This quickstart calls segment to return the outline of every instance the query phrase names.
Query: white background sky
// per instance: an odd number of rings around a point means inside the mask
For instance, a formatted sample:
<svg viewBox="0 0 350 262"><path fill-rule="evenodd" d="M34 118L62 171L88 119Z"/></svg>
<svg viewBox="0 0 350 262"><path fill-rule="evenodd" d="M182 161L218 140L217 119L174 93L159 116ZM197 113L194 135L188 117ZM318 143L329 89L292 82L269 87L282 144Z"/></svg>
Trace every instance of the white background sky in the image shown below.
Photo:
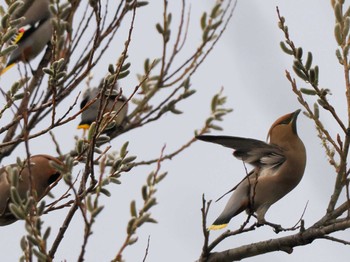
<svg viewBox="0 0 350 262"><path fill-rule="evenodd" d="M223 87L228 99L228 106L235 110L223 122L224 132L217 133L265 140L270 125L280 116L301 108L292 92L284 73L286 69L291 71L292 58L281 51L279 45L283 35L277 26L276 5L280 7L281 14L286 17L291 37L297 46L304 46L304 53L311 50L314 56L314 62L320 66L320 86L333 90L330 100L343 118L346 114L342 70L335 56L336 42L333 37L334 19L330 1L309 0L279 1L244 0L239 2L225 35L192 80L192 86L198 93L177 107L186 113L181 116L168 115L161 121L119 137L111 143L116 151L126 141L130 141L130 154L137 155L139 160L157 157L163 145L167 144L166 152L171 152L191 138L194 129L200 128L208 115L211 96ZM163 171L169 171L168 177L159 185L157 195L158 205L152 209L152 216L160 223L143 226L138 232L139 241L124 252L125 261L142 261L149 236L150 242L148 261L193 261L200 256L203 239L201 228L201 197L204 192L207 199L216 199L238 182L245 173L242 163L232 157L230 149L202 142L198 142L180 156L162 165ZM305 216L305 226L312 225L325 212L333 186L334 171L328 167L327 159L317 139L313 123L301 114L298 121L298 131L307 148L308 160L305 175L299 186L283 199L271 207L266 216L267 220L288 227L293 226L300 216L307 201L310 201ZM141 207L141 187L152 168L134 169L122 178L122 185L109 187L113 197L102 199L106 209L101 213L93 230L93 235L89 242L86 261L111 261L124 239L126 225L129 218L129 202L135 198ZM136 81L136 73L141 72L144 58L160 56L160 38L155 31L155 26L162 14L162 1L156 0L138 11L132 45L130 51L131 75L121 83L127 95L131 93ZM348 247L323 240L318 240L308 246L295 248L291 256L279 251L249 259L245 261L307 261L312 259L316 261L348 261L350 252ZM79 255L83 232L83 222L77 213L56 255L55 261L75 261ZM25 230L22 221L0 229L1 259L17 261L20 251L19 241ZM215 251L286 235L282 233L276 235L270 228L262 227L253 232L225 240ZM213 2L191 0L191 24L187 47L190 51L200 42L199 21L201 12L210 8ZM72 149L73 135L82 135L75 127L78 121L66 127L58 128L55 133L63 148ZM54 212L44 217L45 225L52 225L52 237L56 234L68 209ZM31 142L32 152L54 154L54 146L46 139L41 138ZM108 63L113 63L117 55L113 49L105 58L106 63L94 71L96 84L103 76ZM226 198L217 203L213 203L208 218L210 223L218 216L228 199ZM320 112L325 125L333 135L340 130L326 113ZM0 86L6 90L17 70L13 69L0 80ZM173 14L173 27L180 14L180 6L170 0L169 7ZM12 163L17 156L24 157L23 147L19 147L12 156L4 160L2 165ZM237 229L247 215L241 214L230 222L229 229ZM120 49L125 40L125 35L119 33L116 46ZM74 101L72 97L67 99L67 106ZM299 87L306 87L305 83L298 81ZM349 233L340 234L349 240ZM214 232L211 239L221 233ZM76 167L75 174L82 170Z"/></svg>

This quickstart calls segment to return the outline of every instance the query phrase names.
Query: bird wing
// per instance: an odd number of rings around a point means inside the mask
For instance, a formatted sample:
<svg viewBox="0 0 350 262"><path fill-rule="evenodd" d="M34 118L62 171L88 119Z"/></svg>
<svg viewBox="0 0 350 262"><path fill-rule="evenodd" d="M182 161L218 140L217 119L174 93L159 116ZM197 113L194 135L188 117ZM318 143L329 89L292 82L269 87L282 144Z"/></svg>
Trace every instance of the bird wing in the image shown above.
<svg viewBox="0 0 350 262"><path fill-rule="evenodd" d="M15 36L13 40L14 45L15 44L19 44L23 42L27 39L42 25L46 22L47 19L43 20L41 20L36 22L32 24L28 24L21 27L18 32Z"/></svg>
<svg viewBox="0 0 350 262"><path fill-rule="evenodd" d="M256 167L269 168L274 168L279 166L285 161L285 157L282 149L275 145L266 143L262 141L254 139L248 138L237 137L227 136L218 136L202 135L196 137L197 139L208 142L219 144L223 146L228 147L234 149L233 155L237 158Z"/></svg>

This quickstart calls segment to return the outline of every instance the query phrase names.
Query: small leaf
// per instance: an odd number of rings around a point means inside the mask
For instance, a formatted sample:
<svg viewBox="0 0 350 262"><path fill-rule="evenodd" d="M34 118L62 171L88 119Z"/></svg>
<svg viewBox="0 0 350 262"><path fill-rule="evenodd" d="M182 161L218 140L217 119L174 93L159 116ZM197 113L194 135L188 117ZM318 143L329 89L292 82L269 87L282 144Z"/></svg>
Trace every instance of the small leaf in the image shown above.
<svg viewBox="0 0 350 262"><path fill-rule="evenodd" d="M149 72L149 68L150 64L149 63L149 58L147 58L144 63L144 70L146 73Z"/></svg>
<svg viewBox="0 0 350 262"><path fill-rule="evenodd" d="M106 143L110 141L110 137L106 135L102 135L96 138L96 143L101 144Z"/></svg>
<svg viewBox="0 0 350 262"><path fill-rule="evenodd" d="M121 71L125 71L125 70L129 69L129 68L131 65L131 63L127 63L125 64L121 67Z"/></svg>
<svg viewBox="0 0 350 262"><path fill-rule="evenodd" d="M343 36L346 37L348 35L350 26L350 18L348 17L346 17L344 23L343 32Z"/></svg>
<svg viewBox="0 0 350 262"><path fill-rule="evenodd" d="M215 125L211 125L208 127L214 130L221 131L224 129L222 127Z"/></svg>
<svg viewBox="0 0 350 262"><path fill-rule="evenodd" d="M20 244L21 248L23 251L27 249L28 245L28 243L25 236L24 235L21 239Z"/></svg>
<svg viewBox="0 0 350 262"><path fill-rule="evenodd" d="M137 1L136 6L138 8L148 5L149 2L145 1Z"/></svg>
<svg viewBox="0 0 350 262"><path fill-rule="evenodd" d="M132 200L130 204L130 212L132 217L137 217L137 216L136 201L134 200Z"/></svg>
<svg viewBox="0 0 350 262"><path fill-rule="evenodd" d="M26 218L26 214L14 204L12 203L10 203L9 206L9 208L11 212L17 219L21 219L22 220Z"/></svg>
<svg viewBox="0 0 350 262"><path fill-rule="evenodd" d="M138 156L128 156L130 157L126 157L122 162L123 164L127 164L134 161L137 157Z"/></svg>
<svg viewBox="0 0 350 262"><path fill-rule="evenodd" d="M148 196L148 189L146 185L142 186L141 193L142 191L142 197L144 201L147 200Z"/></svg>
<svg viewBox="0 0 350 262"><path fill-rule="evenodd" d="M319 105L326 109L328 108L328 107L325 101L321 99L318 99L317 101Z"/></svg>
<svg viewBox="0 0 350 262"><path fill-rule="evenodd" d="M159 33L163 35L164 33L164 31L162 27L158 22L156 25L156 28L158 32Z"/></svg>
<svg viewBox="0 0 350 262"><path fill-rule="evenodd" d="M343 37L341 31L341 26L338 22L335 26L334 31L335 37L337 42L339 46L341 46L343 42Z"/></svg>
<svg viewBox="0 0 350 262"><path fill-rule="evenodd" d="M156 199L154 198L150 198L145 204L142 210L145 212L146 212L153 206L157 204Z"/></svg>
<svg viewBox="0 0 350 262"><path fill-rule="evenodd" d="M95 133L96 129L96 122L95 122L91 123L91 124L88 131L87 137L88 141L91 141Z"/></svg>
<svg viewBox="0 0 350 262"><path fill-rule="evenodd" d="M45 232L43 236L43 239L46 241L48 238L51 232L51 227L48 227Z"/></svg>
<svg viewBox="0 0 350 262"><path fill-rule="evenodd" d="M128 245L132 245L137 242L138 238L139 237L133 237L135 238L130 238L128 242Z"/></svg>
<svg viewBox="0 0 350 262"><path fill-rule="evenodd" d="M140 227L141 226L149 219L150 215L151 214L144 214L144 215L136 220L136 227Z"/></svg>
<svg viewBox="0 0 350 262"><path fill-rule="evenodd" d="M317 103L314 103L314 114L316 119L319 119L319 108Z"/></svg>
<svg viewBox="0 0 350 262"><path fill-rule="evenodd" d="M134 226L136 219L136 217L132 217L129 221L127 227L127 234L130 235L134 232Z"/></svg>
<svg viewBox="0 0 350 262"><path fill-rule="evenodd" d="M38 259L38 261L48 261L48 257L43 253L35 248L31 249L33 250L33 252ZM39 245L39 244L40 243L36 244Z"/></svg>
<svg viewBox="0 0 350 262"><path fill-rule="evenodd" d="M31 235L29 235L28 234L27 239L32 245L37 246L39 243L39 241Z"/></svg>
<svg viewBox="0 0 350 262"><path fill-rule="evenodd" d="M338 59L339 63L343 65L344 63L344 61L340 50L338 49L336 49L336 53L335 51L336 56Z"/></svg>
<svg viewBox="0 0 350 262"><path fill-rule="evenodd" d="M18 192L17 188L16 188L13 186L11 186L10 193L11 198L12 202L18 205L20 205L22 202L22 200Z"/></svg>
<svg viewBox="0 0 350 262"><path fill-rule="evenodd" d="M308 52L306 61L305 65L305 69L308 70L311 68L313 57L311 52Z"/></svg>
<svg viewBox="0 0 350 262"><path fill-rule="evenodd" d="M182 114L183 112L179 110L178 111L175 107L171 107L170 109L170 113L171 112L175 114Z"/></svg>
<svg viewBox="0 0 350 262"><path fill-rule="evenodd" d="M3 35L1 39L3 43L5 43L13 38L17 33L18 29L17 28L13 28L9 30L6 32L7 33Z"/></svg>
<svg viewBox="0 0 350 262"><path fill-rule="evenodd" d="M157 176L156 181L156 183L158 183L162 181L166 176L168 173L169 172L165 172Z"/></svg>
<svg viewBox="0 0 350 262"><path fill-rule="evenodd" d="M18 46L16 45L11 45L1 51L0 53L0 57L4 56L10 53L16 49L17 49Z"/></svg>
<svg viewBox="0 0 350 262"><path fill-rule="evenodd" d="M24 5L24 2L20 1L15 1L14 3L10 5L7 11L7 13L11 15L12 14L17 10Z"/></svg>
<svg viewBox="0 0 350 262"><path fill-rule="evenodd" d="M127 71L121 72L118 74L118 79L122 79L128 76L130 72L128 69Z"/></svg>
<svg viewBox="0 0 350 262"><path fill-rule="evenodd" d="M123 159L125 157L127 153L127 149L129 142L128 141L124 143L120 150L120 155Z"/></svg>
<svg viewBox="0 0 350 262"><path fill-rule="evenodd" d="M222 5L218 4L212 9L210 16L213 20L214 19L220 14L220 6Z"/></svg>
<svg viewBox="0 0 350 262"><path fill-rule="evenodd" d="M340 3L339 5L339 2L337 2L334 7L334 10L335 16L338 22L341 23L343 19L342 11L342 7Z"/></svg>
<svg viewBox="0 0 350 262"><path fill-rule="evenodd" d="M304 88L300 88L300 90L303 94L310 95L316 95L317 93L315 90L311 89Z"/></svg>
<svg viewBox="0 0 350 262"><path fill-rule="evenodd" d="M302 58L303 53L303 49L300 47L296 49L296 56L298 60L301 60Z"/></svg>
<svg viewBox="0 0 350 262"><path fill-rule="evenodd" d="M299 77L305 81L308 81L308 79L304 73L298 68L294 65L293 64L293 69L294 71Z"/></svg>
<svg viewBox="0 0 350 262"><path fill-rule="evenodd" d="M111 194L107 189L103 188L101 188L100 191L101 193L109 197L111 196Z"/></svg>
<svg viewBox="0 0 350 262"><path fill-rule="evenodd" d="M102 206L98 206L100 207L95 208L91 214L94 218L95 217L105 208Z"/></svg>
<svg viewBox="0 0 350 262"><path fill-rule="evenodd" d="M207 14L205 11L201 17L200 21L201 29L203 30L205 29L207 25L206 22L207 18Z"/></svg>

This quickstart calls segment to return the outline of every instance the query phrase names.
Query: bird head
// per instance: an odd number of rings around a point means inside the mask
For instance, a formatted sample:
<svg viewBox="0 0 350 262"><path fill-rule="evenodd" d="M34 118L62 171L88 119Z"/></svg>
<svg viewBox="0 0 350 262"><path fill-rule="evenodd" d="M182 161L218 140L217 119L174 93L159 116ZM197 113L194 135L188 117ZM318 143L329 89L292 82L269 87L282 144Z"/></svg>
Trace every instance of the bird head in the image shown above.
<svg viewBox="0 0 350 262"><path fill-rule="evenodd" d="M270 138L270 143L275 144L280 144L277 142L282 141L291 141L289 140L293 138L298 138L296 122L299 114L301 110L299 109L292 113L287 114L277 119L272 125L268 133L268 138Z"/></svg>
<svg viewBox="0 0 350 262"><path fill-rule="evenodd" d="M50 189L50 185L57 181L62 177L60 171L53 167L52 163L63 167L65 165L61 161L54 157L47 155L35 155L30 158L30 166L23 169L20 174L21 180L24 182L19 184L19 191L24 193L28 190L30 182L29 177L31 174L32 187L37 193L38 200L44 197Z"/></svg>

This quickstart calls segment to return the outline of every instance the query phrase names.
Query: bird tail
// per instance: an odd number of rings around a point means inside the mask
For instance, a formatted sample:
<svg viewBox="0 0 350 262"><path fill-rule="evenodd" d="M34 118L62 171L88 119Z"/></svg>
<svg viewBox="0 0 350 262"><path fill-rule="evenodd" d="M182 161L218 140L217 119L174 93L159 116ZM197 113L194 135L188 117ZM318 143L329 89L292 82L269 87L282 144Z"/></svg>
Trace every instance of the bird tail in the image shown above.
<svg viewBox="0 0 350 262"><path fill-rule="evenodd" d="M81 129L85 130L89 129L90 125L88 124L79 124L77 128L77 129Z"/></svg>
<svg viewBox="0 0 350 262"><path fill-rule="evenodd" d="M1 76L2 75L15 65L15 63L13 63L8 65L3 69L1 70L0 75Z"/></svg>
<svg viewBox="0 0 350 262"><path fill-rule="evenodd" d="M207 229L210 230L219 230L224 228L229 224L225 223L227 224L221 224L219 225L213 224Z"/></svg>

